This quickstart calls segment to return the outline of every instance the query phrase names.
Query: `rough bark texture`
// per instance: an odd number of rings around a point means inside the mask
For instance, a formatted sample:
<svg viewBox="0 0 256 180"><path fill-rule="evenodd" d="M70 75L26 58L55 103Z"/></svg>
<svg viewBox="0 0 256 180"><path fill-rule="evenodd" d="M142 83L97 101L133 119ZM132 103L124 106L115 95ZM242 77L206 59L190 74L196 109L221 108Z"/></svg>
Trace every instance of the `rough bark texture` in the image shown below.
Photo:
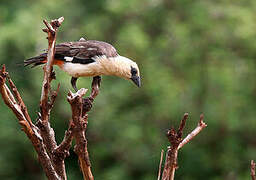
<svg viewBox="0 0 256 180"><path fill-rule="evenodd" d="M87 127L87 113L92 108L92 104L99 91L100 81L100 77L94 77L93 79L91 95L87 98L82 98L88 90L83 88L74 94L69 92L67 98L72 110L72 118L70 121L68 130L66 131L62 142L58 146L56 142L54 130L50 127L50 113L56 99L60 86L58 85L57 91L52 91L50 83L56 77L52 67L54 58L56 37L58 28L64 20L62 16L61 18L53 20L49 24L47 21L43 21L47 28L42 30L48 34L48 47L47 64L43 67L44 77L42 86L42 90L40 102L40 112L38 112L38 117L35 125L32 121L28 113L27 108L22 99L15 85L9 76L4 64L1 68L0 73L0 92L5 103L14 113L27 136L29 138L37 153L39 161L48 179L53 180L67 180L64 160L69 154L73 138L76 140L75 151L78 156L80 167L85 180L93 180L93 176L91 170L91 165L89 159L89 154L87 148L87 141L85 132Z"/></svg>
<svg viewBox="0 0 256 180"><path fill-rule="evenodd" d="M18 119L23 131L24 131L30 140L36 151L37 152L39 161L45 173L48 178L53 180L57 179L61 179L61 178L57 173L54 167L52 162L51 157L50 157L43 139L41 132L39 128L33 124L27 111L27 109L25 105L20 97L19 92L18 92L16 87L12 82L6 71L4 64L0 72L0 89L2 97L6 105L11 109ZM11 87L11 91L6 84L7 80L8 78L9 86Z"/></svg>
<svg viewBox="0 0 256 180"><path fill-rule="evenodd" d="M89 154L87 148L87 141L85 132L87 127L88 122L87 120L88 116L86 113L90 111L92 106L92 103L99 92L100 83L101 79L99 76L93 78L92 86L92 90L91 94L89 98L82 98L84 94L85 94L87 90L82 88L78 92L74 94L70 91L67 98L71 106L72 112L72 122L74 125L73 133L76 143L74 151L78 155L80 168L83 173L84 179L93 180L94 178L91 171L91 164L89 158Z"/></svg>

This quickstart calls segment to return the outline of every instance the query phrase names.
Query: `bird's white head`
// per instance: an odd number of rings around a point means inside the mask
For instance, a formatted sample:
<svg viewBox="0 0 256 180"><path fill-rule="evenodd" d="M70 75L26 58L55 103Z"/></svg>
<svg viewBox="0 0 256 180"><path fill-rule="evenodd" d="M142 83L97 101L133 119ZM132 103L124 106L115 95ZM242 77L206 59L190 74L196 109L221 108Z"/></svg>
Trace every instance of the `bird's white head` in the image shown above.
<svg viewBox="0 0 256 180"><path fill-rule="evenodd" d="M112 71L113 75L115 75L123 78L128 80L132 80L139 88L141 85L140 73L137 63L133 61L128 58L127 58L123 56L117 55L119 56L109 58L109 59L111 62L113 69L112 67Z"/></svg>

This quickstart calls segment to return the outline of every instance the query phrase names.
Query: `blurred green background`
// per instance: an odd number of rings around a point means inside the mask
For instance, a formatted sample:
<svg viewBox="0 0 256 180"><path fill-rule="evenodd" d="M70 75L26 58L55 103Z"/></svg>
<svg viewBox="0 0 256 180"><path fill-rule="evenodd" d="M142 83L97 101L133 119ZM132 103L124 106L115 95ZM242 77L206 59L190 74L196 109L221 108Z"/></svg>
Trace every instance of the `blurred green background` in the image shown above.
<svg viewBox="0 0 256 180"><path fill-rule="evenodd" d="M35 120L40 96L42 77L42 71L40 67L32 69L23 67L17 64L47 48L46 34L40 30L44 27L42 19L48 20L64 16L65 20L58 35L58 42L73 41L79 40L82 36L88 39L95 39L108 42L115 46L119 53L136 61L140 67L142 78L142 88L138 88L130 82L114 77L103 77L101 92L95 101L93 109L89 114L88 136L90 156L95 179L114 180L156 180L161 149L166 149L168 144L165 134L167 128L177 126L185 111L190 114L185 133L190 132L197 124L200 114L204 113L208 127L179 152L179 168L176 172L176 179L189 180L208 179L212 180L227 179L225 180L250 179L249 161L256 158L256 141L255 137L256 127L255 111L256 101L256 15L256 0L229 1L225 0L210 1L200 0L121 0L96 0L92 1L74 0L37 0L18 1L0 0L0 64L5 63L27 106L31 115ZM8 180L33 179L46 179L38 162L36 154L30 142L22 131L15 117L1 99L0 104L0 179ZM56 67L57 79L52 85L57 88L57 83L61 83L61 89L51 116L52 125L55 129L58 142L61 141L72 112L66 100L67 91L71 88L69 76ZM79 169L76 155L71 150L71 155L66 161L68 179L83 179ZM91 78L79 78L78 87L90 87Z"/></svg>

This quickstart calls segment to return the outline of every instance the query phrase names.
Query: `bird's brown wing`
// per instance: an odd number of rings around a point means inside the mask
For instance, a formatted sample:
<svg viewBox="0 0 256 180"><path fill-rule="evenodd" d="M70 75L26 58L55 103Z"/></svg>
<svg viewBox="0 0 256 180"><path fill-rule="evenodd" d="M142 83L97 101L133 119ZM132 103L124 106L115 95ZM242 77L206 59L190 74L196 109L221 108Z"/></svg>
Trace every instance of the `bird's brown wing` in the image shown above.
<svg viewBox="0 0 256 180"><path fill-rule="evenodd" d="M71 42L63 43L56 45L56 54L62 55L70 57L76 57L82 59L90 59L93 57L97 56L101 56L105 55L107 57L114 57L118 55L116 49L111 45L102 41L88 40L89 41L85 41Z"/></svg>
<svg viewBox="0 0 256 180"><path fill-rule="evenodd" d="M65 63L66 62L85 64L87 64L95 62L96 61L94 59L98 56L114 57L118 56L118 54L115 48L111 45L107 43L101 41L91 40L81 40L83 41L72 42L68 42L57 44L55 48L55 58L56 62L54 63L58 64L59 61L62 65L64 60ZM28 59L24 61L25 66L29 65L33 65L32 67L42 64L46 63L47 52L46 52L36 56ZM68 61L67 57L70 57Z"/></svg>
<svg viewBox="0 0 256 180"><path fill-rule="evenodd" d="M74 63L87 64L95 62L95 61L91 59L93 57L98 55L99 53L96 51L91 51L91 49L88 50L88 47L84 46L81 42L70 42L66 43L63 43L56 45L55 59L66 61L65 57L71 57L73 58L71 62Z"/></svg>

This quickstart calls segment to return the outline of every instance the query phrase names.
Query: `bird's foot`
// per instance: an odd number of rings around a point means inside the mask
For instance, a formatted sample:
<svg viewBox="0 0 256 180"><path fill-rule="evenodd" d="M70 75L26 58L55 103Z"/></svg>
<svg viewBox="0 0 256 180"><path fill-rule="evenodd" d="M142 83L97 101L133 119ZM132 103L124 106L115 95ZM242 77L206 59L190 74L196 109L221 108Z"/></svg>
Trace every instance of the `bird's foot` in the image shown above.
<svg viewBox="0 0 256 180"><path fill-rule="evenodd" d="M101 77L99 76L95 76L94 78L93 76L92 87L91 96L89 96L93 99L99 94L99 90L101 82Z"/></svg>
<svg viewBox="0 0 256 180"><path fill-rule="evenodd" d="M99 76L94 76L93 79L92 84L92 88L97 86L99 88L101 84L101 77Z"/></svg>
<svg viewBox="0 0 256 180"><path fill-rule="evenodd" d="M92 85L92 88L90 96L91 97L83 98L83 113L89 112L91 110L94 99L99 93L99 89L101 80L101 77L100 76L97 76L93 77Z"/></svg>
<svg viewBox="0 0 256 180"><path fill-rule="evenodd" d="M74 77L72 77L71 80L71 84L75 91L77 92L78 90L76 84L78 78Z"/></svg>

